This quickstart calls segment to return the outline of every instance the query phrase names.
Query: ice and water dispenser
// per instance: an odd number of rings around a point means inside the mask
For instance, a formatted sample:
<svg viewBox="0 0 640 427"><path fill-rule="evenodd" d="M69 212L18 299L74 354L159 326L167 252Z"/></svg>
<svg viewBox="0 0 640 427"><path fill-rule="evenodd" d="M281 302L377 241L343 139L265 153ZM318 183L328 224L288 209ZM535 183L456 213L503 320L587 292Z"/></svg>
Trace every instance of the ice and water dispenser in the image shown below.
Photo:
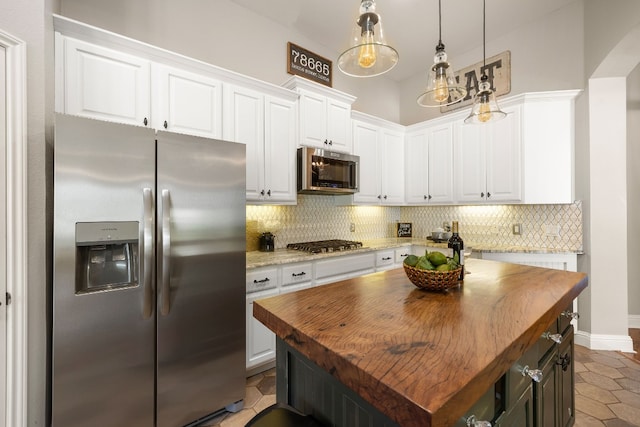
<svg viewBox="0 0 640 427"><path fill-rule="evenodd" d="M76 293L79 294L138 286L138 257L139 223L135 221L128 222L82 222L76 223Z"/></svg>

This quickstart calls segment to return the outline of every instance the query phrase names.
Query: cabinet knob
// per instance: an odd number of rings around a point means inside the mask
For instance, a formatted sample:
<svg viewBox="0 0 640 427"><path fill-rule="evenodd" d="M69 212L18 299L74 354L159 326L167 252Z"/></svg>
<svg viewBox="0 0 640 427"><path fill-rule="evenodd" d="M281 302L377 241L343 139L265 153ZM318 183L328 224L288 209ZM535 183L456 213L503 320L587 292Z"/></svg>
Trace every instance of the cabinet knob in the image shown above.
<svg viewBox="0 0 640 427"><path fill-rule="evenodd" d="M426 195L423 196L425 201L426 200L428 199L428 196Z"/></svg>
<svg viewBox="0 0 640 427"><path fill-rule="evenodd" d="M481 192L481 198L484 198L485 195L484 192Z"/></svg>
<svg viewBox="0 0 640 427"><path fill-rule="evenodd" d="M579 317L579 313L575 312L563 311L561 314L561 316L568 318L572 320L580 318Z"/></svg>
<svg viewBox="0 0 640 427"><path fill-rule="evenodd" d="M261 196L264 196L265 194L265 192L263 188L260 193Z"/></svg>
<svg viewBox="0 0 640 427"><path fill-rule="evenodd" d="M329 142L330 147L331 146L332 146L333 143L331 139Z"/></svg>
<svg viewBox="0 0 640 427"><path fill-rule="evenodd" d="M552 334L548 332L544 332L541 337L555 342L559 344L562 343L562 335L560 334Z"/></svg>
<svg viewBox="0 0 640 427"><path fill-rule="evenodd" d="M380 199L383 197L380 195L378 195L377 198Z"/></svg>
<svg viewBox="0 0 640 427"><path fill-rule="evenodd" d="M163 124L164 128L166 129L168 128L168 124L166 120L165 120Z"/></svg>
<svg viewBox="0 0 640 427"><path fill-rule="evenodd" d="M487 192L487 198L490 198L491 197L491 193L489 192Z"/></svg>
<svg viewBox="0 0 640 427"><path fill-rule="evenodd" d="M324 144L327 145L328 144L328 140L326 139L325 138Z"/></svg>
<svg viewBox="0 0 640 427"><path fill-rule="evenodd" d="M530 369L526 364L521 371L521 372L523 376L528 376L534 381L538 383L542 381L543 377L543 373L541 370L537 369Z"/></svg>
<svg viewBox="0 0 640 427"><path fill-rule="evenodd" d="M383 199L384 197L385 201L387 199L387 195L384 195Z"/></svg>
<svg viewBox="0 0 640 427"><path fill-rule="evenodd" d="M490 427L493 425L488 421L483 421L477 420L475 415L471 415L466 419L466 423L467 427Z"/></svg>
<svg viewBox="0 0 640 427"><path fill-rule="evenodd" d="M429 193L428 198L429 201L430 199L431 201L432 197Z"/></svg>
<svg viewBox="0 0 640 427"><path fill-rule="evenodd" d="M270 188L267 192L267 194L270 198L271 194L271 192Z"/></svg>
<svg viewBox="0 0 640 427"><path fill-rule="evenodd" d="M143 123L146 127L148 123L148 119L145 117L143 121Z"/></svg>

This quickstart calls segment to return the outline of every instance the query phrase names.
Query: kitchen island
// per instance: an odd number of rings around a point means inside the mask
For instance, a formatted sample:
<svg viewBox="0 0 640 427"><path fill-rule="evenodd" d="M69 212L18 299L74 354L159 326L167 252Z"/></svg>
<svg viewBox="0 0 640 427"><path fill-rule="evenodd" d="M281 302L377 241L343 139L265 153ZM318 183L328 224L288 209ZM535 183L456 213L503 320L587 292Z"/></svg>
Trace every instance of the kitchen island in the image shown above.
<svg viewBox="0 0 640 427"><path fill-rule="evenodd" d="M277 370L277 398L279 402L288 403L330 425L350 427L360 424L358 413L364 418L372 416L376 425L411 427L455 426L469 409L500 381L519 359L534 347L542 335L588 284L586 274L473 259L466 264L469 271L462 286L443 293L435 293L419 290L411 284L401 268L256 301L253 315L275 333L278 339ZM304 388L309 396L299 397ZM328 376L326 381L318 372Z"/></svg>

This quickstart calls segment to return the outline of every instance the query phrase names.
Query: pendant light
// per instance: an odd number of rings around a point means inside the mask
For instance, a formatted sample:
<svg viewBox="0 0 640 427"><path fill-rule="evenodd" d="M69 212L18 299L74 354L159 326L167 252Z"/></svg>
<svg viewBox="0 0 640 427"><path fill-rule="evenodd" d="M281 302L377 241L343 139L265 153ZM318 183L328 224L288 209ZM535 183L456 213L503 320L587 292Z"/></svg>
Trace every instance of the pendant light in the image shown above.
<svg viewBox="0 0 640 427"><path fill-rule="evenodd" d="M426 91L417 98L417 103L422 106L427 107L438 107L452 104L460 101L466 96L467 92L465 87L456 82L452 66L447 60L447 55L445 51L445 47L442 42L441 29L441 0L439 0L439 41L436 47L436 52L434 58L434 63L429 71Z"/></svg>
<svg viewBox="0 0 640 427"><path fill-rule="evenodd" d="M497 103L494 91L491 89L491 85L486 74L486 0L483 0L483 65L481 81L479 85L478 91L475 96L471 112L469 116L464 121L464 123L480 124L492 121L496 121L505 117L506 113L501 110Z"/></svg>
<svg viewBox="0 0 640 427"><path fill-rule="evenodd" d="M392 69L398 62L398 52L386 43L384 36L380 15L376 13L376 5L374 0L361 0L359 11L360 14L353 31L351 46L338 57L338 67L343 73L355 77L370 77L380 75Z"/></svg>

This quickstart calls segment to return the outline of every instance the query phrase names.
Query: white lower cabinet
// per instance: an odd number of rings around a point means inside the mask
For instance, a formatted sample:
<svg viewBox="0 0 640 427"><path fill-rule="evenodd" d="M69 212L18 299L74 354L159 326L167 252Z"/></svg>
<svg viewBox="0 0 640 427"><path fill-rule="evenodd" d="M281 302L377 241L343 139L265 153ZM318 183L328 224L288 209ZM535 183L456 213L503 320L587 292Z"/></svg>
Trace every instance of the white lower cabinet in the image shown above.
<svg viewBox="0 0 640 427"><path fill-rule="evenodd" d="M275 354L276 350L275 343L275 334L260 322L253 317L253 307L254 301L263 298L274 296L279 294L279 289L271 289L271 290L252 293L246 296L246 368L249 369L271 362L275 359Z"/></svg>
<svg viewBox="0 0 640 427"><path fill-rule="evenodd" d="M383 250L376 252L375 271L382 271L391 269L395 267L395 252L392 248L388 250Z"/></svg>

